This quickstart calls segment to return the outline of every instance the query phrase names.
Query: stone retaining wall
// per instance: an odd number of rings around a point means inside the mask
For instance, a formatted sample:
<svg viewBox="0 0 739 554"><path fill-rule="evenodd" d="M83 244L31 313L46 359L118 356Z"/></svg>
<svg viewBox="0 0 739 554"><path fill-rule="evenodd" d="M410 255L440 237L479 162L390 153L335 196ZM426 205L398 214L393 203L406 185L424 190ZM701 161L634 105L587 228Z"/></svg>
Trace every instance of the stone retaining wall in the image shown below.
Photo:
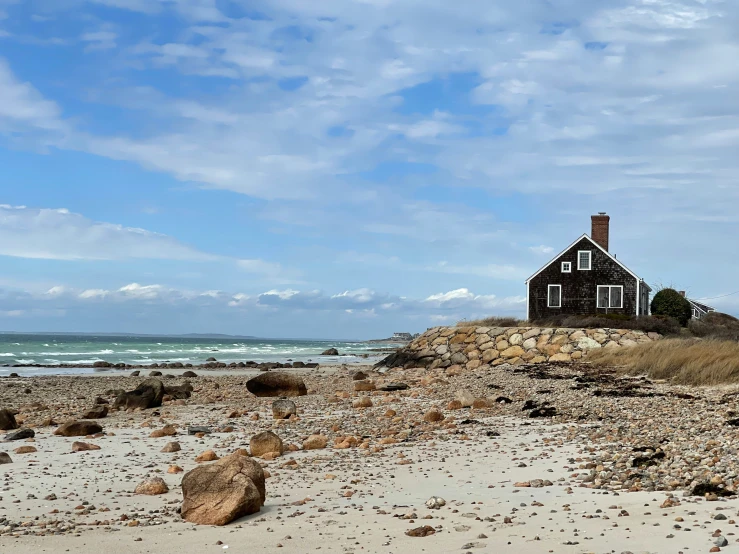
<svg viewBox="0 0 739 554"><path fill-rule="evenodd" d="M634 330L614 329L535 328L531 327L516 328L462 327L436 327L428 330L403 349L377 364L388 367L407 366L420 366L434 368L446 368L454 365L474 369L485 364L490 365L553 362L567 362L580 359L590 350L598 348L620 348L661 339L661 334Z"/></svg>

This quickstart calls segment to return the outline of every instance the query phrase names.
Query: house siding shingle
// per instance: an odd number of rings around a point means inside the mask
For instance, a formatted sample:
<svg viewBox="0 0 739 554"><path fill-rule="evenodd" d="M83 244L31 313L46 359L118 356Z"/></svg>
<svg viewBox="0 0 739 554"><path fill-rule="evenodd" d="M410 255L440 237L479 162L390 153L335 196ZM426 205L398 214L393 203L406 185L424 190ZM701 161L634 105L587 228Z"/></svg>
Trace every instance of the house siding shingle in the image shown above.
<svg viewBox="0 0 739 554"><path fill-rule="evenodd" d="M637 279L615 261L596 246L587 238L583 237L529 281L529 319L545 318L548 316L564 314L570 315L606 313L636 314ZM597 285L623 285L623 308L597 308ZM547 308L547 289L550 284L562 285L562 300L560 308ZM591 250L591 271L578 270L577 257L580 250ZM562 273L561 264L565 261L572 262L572 273Z"/></svg>

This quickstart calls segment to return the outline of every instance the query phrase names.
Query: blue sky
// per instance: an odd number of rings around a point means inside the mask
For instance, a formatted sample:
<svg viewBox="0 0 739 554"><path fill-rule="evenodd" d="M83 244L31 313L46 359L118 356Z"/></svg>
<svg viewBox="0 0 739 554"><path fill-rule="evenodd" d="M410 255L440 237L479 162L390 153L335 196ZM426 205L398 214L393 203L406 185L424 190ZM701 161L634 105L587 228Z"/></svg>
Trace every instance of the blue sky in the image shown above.
<svg viewBox="0 0 739 554"><path fill-rule="evenodd" d="M525 315L525 278L590 227L589 215L606 210L611 216L611 251L651 284L675 285L697 298L722 296L738 290L739 129L738 4L716 0L584 0L515 2L416 0L0 0L0 330L180 332L219 332L281 337L367 338L490 314ZM739 314L739 294L710 301L724 311Z"/></svg>

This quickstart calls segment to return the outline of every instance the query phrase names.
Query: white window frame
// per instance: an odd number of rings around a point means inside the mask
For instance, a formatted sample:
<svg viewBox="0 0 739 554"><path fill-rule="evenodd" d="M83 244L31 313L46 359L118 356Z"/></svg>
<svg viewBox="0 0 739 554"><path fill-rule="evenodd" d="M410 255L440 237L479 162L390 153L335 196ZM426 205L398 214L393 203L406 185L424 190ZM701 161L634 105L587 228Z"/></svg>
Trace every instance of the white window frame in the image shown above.
<svg viewBox="0 0 739 554"><path fill-rule="evenodd" d="M623 304L624 298L623 289L624 289L623 285L597 285L596 298L596 305L597 309L623 309ZM611 306L611 288L621 288L621 293L620 300L621 298L620 306ZM599 305L599 300L600 296L599 291L602 288L609 288L608 299L608 306L604 307Z"/></svg>
<svg viewBox="0 0 739 554"><path fill-rule="evenodd" d="M547 290L547 308L562 308L562 284L549 284ZM551 288L556 286L559 290L559 304L555 306L551 304Z"/></svg>
<svg viewBox="0 0 739 554"><path fill-rule="evenodd" d="M561 269L562 273L571 273L572 271L572 262L568 261L563 261L561 264ZM564 268L567 267L567 269Z"/></svg>
<svg viewBox="0 0 739 554"><path fill-rule="evenodd" d="M578 251L577 258L577 262L578 270L583 271L590 271L592 268L592 252L590 249L585 251ZM588 255L588 268L583 268L581 264L581 254L585 254L584 253Z"/></svg>

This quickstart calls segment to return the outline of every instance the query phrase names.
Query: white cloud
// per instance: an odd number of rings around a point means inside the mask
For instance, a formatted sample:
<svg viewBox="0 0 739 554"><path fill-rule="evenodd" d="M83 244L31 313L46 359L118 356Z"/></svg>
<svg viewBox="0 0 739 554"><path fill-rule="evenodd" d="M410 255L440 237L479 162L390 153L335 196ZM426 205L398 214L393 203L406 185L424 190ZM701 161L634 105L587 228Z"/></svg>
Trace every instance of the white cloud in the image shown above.
<svg viewBox="0 0 739 554"><path fill-rule="evenodd" d="M179 242L174 238L142 229L102 222L97 222L65 209L36 209L22 206L14 207L0 204L0 255L27 258L66 260L110 260L145 259L196 260L202 261L215 260L215 256L201 252Z"/></svg>
<svg viewBox="0 0 739 554"><path fill-rule="evenodd" d="M0 132L22 131L28 128L47 131L60 131L65 129L65 125L61 120L61 110L55 102L45 99L30 83L22 82L16 78L6 60L0 57Z"/></svg>
<svg viewBox="0 0 739 554"><path fill-rule="evenodd" d="M61 286L54 286L47 291L46 294L50 296L56 296L64 294L67 290L65 287Z"/></svg>
<svg viewBox="0 0 739 554"><path fill-rule="evenodd" d="M505 298L499 298L495 295L478 295L465 288L462 288L451 291L430 295L423 302L436 308L445 307L452 307L456 309L463 309L466 307L473 307L476 309L489 309L504 308L508 310L512 308L519 307L525 304L525 297L517 296Z"/></svg>
<svg viewBox="0 0 739 554"><path fill-rule="evenodd" d="M137 283L131 283L131 284L121 287L117 292L124 296L139 299L152 299L159 298L164 288L160 285L147 285L143 286Z"/></svg>
<svg viewBox="0 0 739 554"><path fill-rule="evenodd" d="M118 37L117 33L107 30L101 30L92 32L83 33L80 38L83 42L87 43L86 49L90 50L104 50L116 48L117 44L116 40Z"/></svg>
<svg viewBox="0 0 739 554"><path fill-rule="evenodd" d="M205 252L182 243L170 236L142 229L92 220L63 208L57 209L38 209L21 206L0 205L0 256L36 259L63 260L95 260L102 261L142 259L205 262L218 262L235 265L244 272L254 274L274 283L295 282L298 273L277 263L258 259L237 259ZM146 291L138 291L133 288L125 292L132 294L142 294ZM48 294L60 293L53 288ZM95 290L85 292L95 296Z"/></svg>
<svg viewBox="0 0 739 554"><path fill-rule="evenodd" d="M544 255L551 254L554 252L554 248L550 246L544 245L539 245L537 246L533 246L529 247L529 250L536 254L540 254Z"/></svg>
<svg viewBox="0 0 739 554"><path fill-rule="evenodd" d="M86 299L99 298L107 296L111 292L103 289L86 289L79 293L78 296L81 299Z"/></svg>
<svg viewBox="0 0 739 554"><path fill-rule="evenodd" d="M42 306L46 309L57 309L72 310L91 305L97 306L134 305L141 303L176 306L206 306L247 309L267 308L288 314L295 310L322 311L348 311L366 316L387 313L399 313L409 316L451 309L463 312L473 310L520 310L524 299L520 297L500 298L495 295L478 295L464 288L436 294L420 299L401 297L375 291L369 288L363 288L330 294L317 290L273 289L260 294L230 293L223 291L198 291L155 284L130 283L113 289L86 289L82 290L60 285L53 287L53 294L16 290L0 289L0 299L11 308L32 309Z"/></svg>

